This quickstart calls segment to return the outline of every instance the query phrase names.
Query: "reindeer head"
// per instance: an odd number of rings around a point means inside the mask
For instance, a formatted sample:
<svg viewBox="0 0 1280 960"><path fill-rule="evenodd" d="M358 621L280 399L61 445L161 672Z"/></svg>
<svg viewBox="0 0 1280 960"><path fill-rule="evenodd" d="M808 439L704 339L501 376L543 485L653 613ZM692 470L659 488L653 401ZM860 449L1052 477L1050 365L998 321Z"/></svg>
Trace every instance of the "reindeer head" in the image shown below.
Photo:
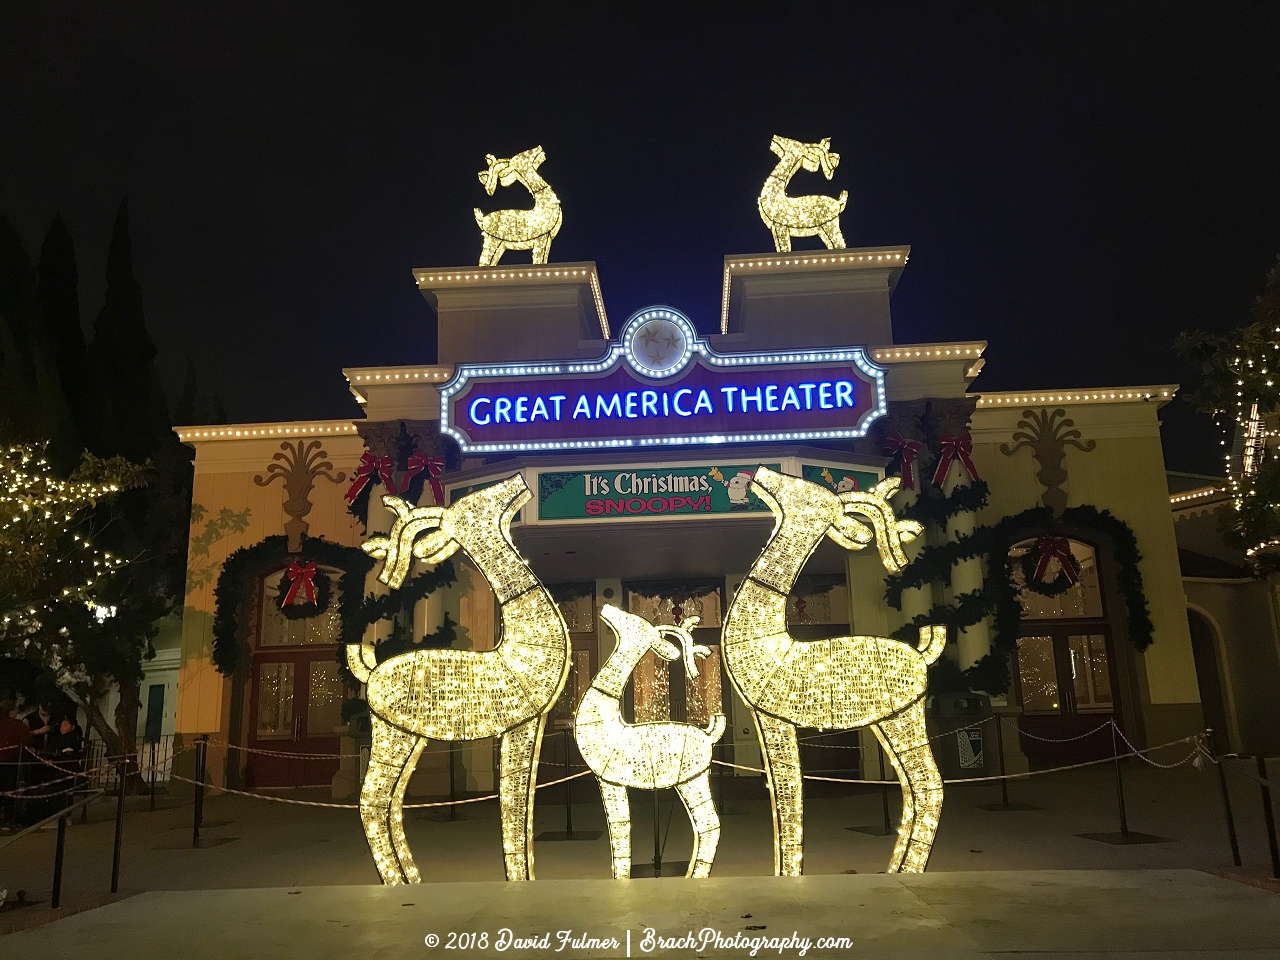
<svg viewBox="0 0 1280 960"><path fill-rule="evenodd" d="M911 542L923 532L923 527L915 521L898 519L888 501L898 489L900 477L889 477L867 492L851 491L838 494L819 484L781 474L762 466L756 470L752 490L771 507L780 525L789 516L806 519L812 523L827 523L824 534L846 549L859 550L875 542L885 567L895 573L908 563L902 545ZM870 521L870 526L858 520L856 515Z"/></svg>
<svg viewBox="0 0 1280 960"><path fill-rule="evenodd" d="M400 588L407 578L411 561L415 558L426 564L438 564L453 555L470 538L493 536L492 525L502 536L508 536L509 525L515 514L531 495L522 475L517 475L467 495L448 507L415 507L396 496L384 496L382 502L396 517L386 537L371 537L361 547L370 556L384 561L378 580L394 588Z"/></svg>
<svg viewBox="0 0 1280 960"><path fill-rule="evenodd" d="M532 174L546 159L545 153L540 145L505 159L499 159L491 155L486 155L487 169L478 173L479 180L483 184L487 194L492 195L498 186L509 187L522 178L522 174Z"/></svg>
<svg viewBox="0 0 1280 960"><path fill-rule="evenodd" d="M816 143L807 143L775 135L772 139L770 149L781 158L793 157L798 159L804 170L811 172L816 172L821 169L826 179L830 180L840 160L839 154L830 151L830 138L824 138Z"/></svg>
<svg viewBox="0 0 1280 960"><path fill-rule="evenodd" d="M611 604L606 604L601 608L600 617L608 624L618 639L619 645L634 650L641 648L636 658L651 649L665 661L673 661L684 655L687 676L695 676L698 672L696 658L710 656L710 648L695 644L690 631L700 621L698 617L687 618L678 626L665 625L655 626L640 616L626 612ZM675 638L676 644L666 640L668 636Z"/></svg>

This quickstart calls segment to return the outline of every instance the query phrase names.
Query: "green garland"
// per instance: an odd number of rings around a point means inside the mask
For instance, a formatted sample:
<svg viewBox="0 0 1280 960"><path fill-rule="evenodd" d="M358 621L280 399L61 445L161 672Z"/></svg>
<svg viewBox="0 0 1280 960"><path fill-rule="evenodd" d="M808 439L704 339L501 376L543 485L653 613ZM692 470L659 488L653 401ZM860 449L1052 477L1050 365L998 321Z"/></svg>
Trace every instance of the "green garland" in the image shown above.
<svg viewBox="0 0 1280 960"><path fill-rule="evenodd" d="M316 600L313 604L304 599L300 602L295 598L294 602L285 606L284 601L293 582L286 570L277 585L276 607L286 619L294 620L311 619L325 612L329 607L331 596L331 581L323 571L317 568L312 579ZM301 587L298 593L303 593Z"/></svg>
<svg viewBox="0 0 1280 960"><path fill-rule="evenodd" d="M1079 562L1072 556L1070 560L1075 578L1070 577L1065 570L1060 569L1058 576L1052 580L1046 581L1037 580L1035 574L1041 555L1033 550L1027 550L1019 560L1019 568L1027 588L1033 592L1046 597L1054 597L1062 595L1077 582L1082 571Z"/></svg>
<svg viewBox="0 0 1280 960"><path fill-rule="evenodd" d="M1048 507L1035 507L940 545L927 547L904 570L886 577L886 599L890 606L901 610L903 591L936 582L950 583L952 567L967 560L984 559L987 570L982 590L960 595L954 604L936 607L895 632L895 637L909 643L917 643L919 626L928 623L946 624L951 635L993 615L993 632L990 652L962 674L968 687L1002 695L1010 684L1008 661L1021 632L1022 611L1013 580L1009 549L1019 541L1044 532L1101 536L1110 542L1117 567L1116 581L1128 612L1128 639L1135 649L1143 651L1153 642L1153 630L1139 566L1141 558L1136 538L1127 524L1109 512L1087 504L1066 509L1056 520ZM947 666L937 665L932 678L945 688Z"/></svg>
<svg viewBox="0 0 1280 960"><path fill-rule="evenodd" d="M303 537L301 554L289 554L287 536L277 535L265 538L257 544L234 551L224 563L215 588L215 604L212 659L218 671L224 676L232 676L240 662L241 654L247 653L253 593L261 579L295 559L341 570L344 584L363 584L367 573L375 562L359 548L336 544L321 538ZM344 597L337 602L344 633L354 604Z"/></svg>

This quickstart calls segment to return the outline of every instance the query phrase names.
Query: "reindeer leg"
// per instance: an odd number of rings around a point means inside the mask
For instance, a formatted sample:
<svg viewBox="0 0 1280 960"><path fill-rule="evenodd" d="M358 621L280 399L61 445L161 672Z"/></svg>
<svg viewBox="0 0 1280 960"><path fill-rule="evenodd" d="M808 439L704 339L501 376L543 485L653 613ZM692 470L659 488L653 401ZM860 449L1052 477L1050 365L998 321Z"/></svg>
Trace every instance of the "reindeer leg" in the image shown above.
<svg viewBox="0 0 1280 960"><path fill-rule="evenodd" d="M551 239L550 235L547 235L535 242L532 248L532 264L544 264L548 262Z"/></svg>
<svg viewBox="0 0 1280 960"><path fill-rule="evenodd" d="M482 251L479 262L479 266L491 266L496 264L503 251L503 245L494 238L486 234L483 237L483 242Z"/></svg>
<svg viewBox="0 0 1280 960"><path fill-rule="evenodd" d="M393 828L396 815L400 815L400 803L395 797L403 769L415 750L416 737L374 715L371 719L372 733L372 750L360 797L360 814L371 852L383 883L393 885L409 882L400 860L394 839L397 827L403 838L402 823Z"/></svg>
<svg viewBox="0 0 1280 960"><path fill-rule="evenodd" d="M598 783L605 809L612 857L612 870L614 879L629 879L631 864L631 822L629 812L629 801L626 787L608 783L598 778Z"/></svg>
<svg viewBox="0 0 1280 960"><path fill-rule="evenodd" d="M803 842L803 795L798 747L794 724L756 712L754 716L763 753L768 786L770 791L775 838L775 876L800 876L802 872Z"/></svg>
<svg viewBox="0 0 1280 960"><path fill-rule="evenodd" d="M923 872L927 864L936 832L943 799L943 784L929 745L922 698L895 716L872 727L900 778L903 795L903 812L898 839L887 872Z"/></svg>
<svg viewBox="0 0 1280 960"><path fill-rule="evenodd" d="M677 792L684 804L694 831L694 843L687 878L704 878L709 876L713 865L720 834L720 821L712 798L708 773L704 771L701 775L676 787Z"/></svg>
<svg viewBox="0 0 1280 960"><path fill-rule="evenodd" d="M821 235L827 248L832 249L843 249L846 245L841 231L838 217L826 223Z"/></svg>
<svg viewBox="0 0 1280 960"><path fill-rule="evenodd" d="M546 714L541 714L509 730L501 738L500 799L505 871L507 880L532 880L534 876L533 828L536 772Z"/></svg>
<svg viewBox="0 0 1280 960"><path fill-rule="evenodd" d="M776 252L791 252L791 235L789 230L785 227L775 226L772 231L775 242Z"/></svg>
<svg viewBox="0 0 1280 960"><path fill-rule="evenodd" d="M421 883L421 874L416 865L405 834L403 820L403 801L407 786L427 742L425 738L418 737L414 744L410 755L403 767L392 791L388 813L388 822L391 841L398 857L403 875L407 883Z"/></svg>

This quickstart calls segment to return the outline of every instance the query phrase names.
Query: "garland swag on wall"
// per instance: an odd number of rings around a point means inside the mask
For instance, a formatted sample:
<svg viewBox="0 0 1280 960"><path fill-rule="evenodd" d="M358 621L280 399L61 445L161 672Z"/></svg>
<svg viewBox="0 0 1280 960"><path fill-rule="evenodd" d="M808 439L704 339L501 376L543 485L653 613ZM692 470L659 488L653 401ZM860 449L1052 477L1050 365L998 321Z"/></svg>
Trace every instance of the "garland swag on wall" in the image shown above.
<svg viewBox="0 0 1280 960"><path fill-rule="evenodd" d="M1022 610L1014 584L1010 547L1022 540L1045 532L1091 534L1109 541L1117 568L1116 581L1128 612L1128 641L1140 652L1152 644L1153 627L1144 592L1137 539L1127 524L1109 512L1086 504L1066 509L1057 519L1047 507L1035 507L940 545L926 547L905 569L886 578L886 601L900 611L903 591L936 582L949 583L952 568L958 563L975 558L984 559L987 571L981 590L958 596L954 605L938 605L895 632L895 638L913 643L921 625L943 623L952 631L959 631L992 614L994 622L990 653L963 672L945 657L939 660L940 669L930 682L937 692L970 689L1003 695L1010 685L1009 660L1021 631ZM1038 588L1033 578L1027 579L1027 588L1050 596L1059 591L1055 582Z"/></svg>

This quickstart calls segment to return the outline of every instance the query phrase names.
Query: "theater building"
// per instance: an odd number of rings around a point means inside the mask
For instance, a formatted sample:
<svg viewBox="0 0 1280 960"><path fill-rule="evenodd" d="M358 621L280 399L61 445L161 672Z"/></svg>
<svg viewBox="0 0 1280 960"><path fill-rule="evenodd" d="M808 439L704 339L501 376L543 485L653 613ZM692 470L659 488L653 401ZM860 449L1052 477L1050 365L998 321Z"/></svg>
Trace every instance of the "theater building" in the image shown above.
<svg viewBox="0 0 1280 960"><path fill-rule="evenodd" d="M1020 606L1015 637L991 615L952 632L946 655L958 670L998 660L1011 678L992 702L1029 736L1008 738L1009 762L1043 766L1111 753L1111 742L1055 745L1114 718L1134 744L1157 744L1199 731L1203 717L1157 416L1175 385L991 392L982 390L983 342L908 344L896 340L890 302L908 267L909 247L726 256L720 317L689 320L676 303L614 318L592 262L415 270L418 288L438 319L438 364L343 369L362 414L358 419L182 427L177 433L195 449L195 486L177 720L181 735L211 734L214 778L260 789L331 784L340 796L354 790L353 774L334 755L347 752L341 703L349 696L334 652L353 604L370 591L358 544L391 524L378 499L389 490L424 504L444 503L520 470L534 495L512 525L514 542L558 599L573 638L572 673L548 729L561 731L613 642L597 612L610 602L662 623L697 614L699 642L717 646L721 614L769 535L773 518L747 485L760 464L840 490L869 488L889 474L909 479L893 502L906 510L929 484L947 493L981 479L990 488L981 509L959 513L908 549L914 552L996 526L999 556L960 556L944 576L903 590L899 608L886 601L886 573L875 550L848 553L828 541L814 555L793 593L789 614L796 638L885 634L983 587L995 567L1009 570ZM636 719L702 719L719 708L730 718L724 755L747 767L760 764L754 730L713 658L696 678L650 656L635 671L626 707ZM496 643L494 597L459 554L456 581L429 594L399 628L409 644L456 623L455 645L486 650ZM444 794L451 766L456 790L492 790L494 744L485 741L427 751L410 792ZM806 768L850 771L874 757L874 747L857 751L805 750ZM570 739L548 734L543 760L562 761ZM371 629L388 639L397 626L381 622ZM857 732L831 742L864 747ZM1027 590L1027 577L1053 589Z"/></svg>

